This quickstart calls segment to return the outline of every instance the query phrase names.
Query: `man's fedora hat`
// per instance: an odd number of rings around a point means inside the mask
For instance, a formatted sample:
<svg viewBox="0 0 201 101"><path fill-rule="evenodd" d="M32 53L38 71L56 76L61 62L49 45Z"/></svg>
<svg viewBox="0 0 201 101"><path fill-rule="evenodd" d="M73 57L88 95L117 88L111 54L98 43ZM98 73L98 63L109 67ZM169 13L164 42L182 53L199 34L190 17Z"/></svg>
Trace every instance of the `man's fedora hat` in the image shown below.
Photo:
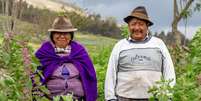
<svg viewBox="0 0 201 101"><path fill-rule="evenodd" d="M148 26L154 25L153 24L152 20L151 22L148 16L147 12L144 6L140 6L136 7L132 12L131 15L130 15L125 18L124 19L125 22L128 23L129 23L130 20L134 18L135 18L146 21L148 24Z"/></svg>
<svg viewBox="0 0 201 101"><path fill-rule="evenodd" d="M49 32L72 32L77 31L77 29L73 27L72 23L71 23L70 19L66 18L68 17L62 16L58 16L54 21L52 25L52 28L48 29Z"/></svg>

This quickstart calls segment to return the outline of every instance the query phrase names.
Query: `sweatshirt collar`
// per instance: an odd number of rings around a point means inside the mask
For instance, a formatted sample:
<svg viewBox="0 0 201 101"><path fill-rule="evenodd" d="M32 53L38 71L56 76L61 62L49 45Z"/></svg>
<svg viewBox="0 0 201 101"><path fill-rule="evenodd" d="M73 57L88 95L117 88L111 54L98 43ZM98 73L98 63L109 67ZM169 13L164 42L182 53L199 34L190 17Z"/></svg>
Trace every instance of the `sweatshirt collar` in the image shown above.
<svg viewBox="0 0 201 101"><path fill-rule="evenodd" d="M131 43L145 43L149 41L151 39L152 35L148 34L147 35L142 41L138 41L134 39L133 40L130 36L126 39Z"/></svg>

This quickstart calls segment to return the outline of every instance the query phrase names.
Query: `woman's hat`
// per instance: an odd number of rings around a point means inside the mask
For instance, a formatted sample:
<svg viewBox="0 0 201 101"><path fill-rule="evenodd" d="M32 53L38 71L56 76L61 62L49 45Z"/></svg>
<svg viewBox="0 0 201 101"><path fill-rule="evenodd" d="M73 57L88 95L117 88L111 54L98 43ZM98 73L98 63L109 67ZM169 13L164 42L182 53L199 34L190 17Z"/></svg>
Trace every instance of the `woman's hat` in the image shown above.
<svg viewBox="0 0 201 101"><path fill-rule="evenodd" d="M52 25L52 28L48 29L49 32L72 32L77 31L77 28L74 28L70 20L71 19L69 19L64 16L58 16L54 21Z"/></svg>

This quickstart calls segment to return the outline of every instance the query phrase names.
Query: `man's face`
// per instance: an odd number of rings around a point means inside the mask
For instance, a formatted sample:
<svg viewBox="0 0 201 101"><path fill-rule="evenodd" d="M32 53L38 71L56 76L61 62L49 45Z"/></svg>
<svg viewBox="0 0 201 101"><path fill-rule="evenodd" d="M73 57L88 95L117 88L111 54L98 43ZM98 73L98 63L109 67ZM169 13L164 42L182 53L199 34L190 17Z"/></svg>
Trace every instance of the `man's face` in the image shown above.
<svg viewBox="0 0 201 101"><path fill-rule="evenodd" d="M54 32L53 35L53 40L55 43L56 47L63 48L65 48L69 43L71 39L71 37L70 33L66 32Z"/></svg>
<svg viewBox="0 0 201 101"><path fill-rule="evenodd" d="M130 30L131 35L130 35L132 39L134 39L138 41L140 41L144 40L145 36L146 37L148 29L147 23L144 21L139 19L133 18L128 24L129 32Z"/></svg>

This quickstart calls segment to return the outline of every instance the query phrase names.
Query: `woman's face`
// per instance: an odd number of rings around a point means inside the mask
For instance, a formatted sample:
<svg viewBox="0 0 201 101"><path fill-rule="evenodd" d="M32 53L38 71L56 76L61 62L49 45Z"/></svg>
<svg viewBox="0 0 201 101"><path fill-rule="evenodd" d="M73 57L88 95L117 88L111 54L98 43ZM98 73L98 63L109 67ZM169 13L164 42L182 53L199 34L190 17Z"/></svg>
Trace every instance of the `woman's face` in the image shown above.
<svg viewBox="0 0 201 101"><path fill-rule="evenodd" d="M54 32L53 35L53 40L55 44L56 47L62 48L66 48L66 47L70 42L71 38L71 34L68 32Z"/></svg>

